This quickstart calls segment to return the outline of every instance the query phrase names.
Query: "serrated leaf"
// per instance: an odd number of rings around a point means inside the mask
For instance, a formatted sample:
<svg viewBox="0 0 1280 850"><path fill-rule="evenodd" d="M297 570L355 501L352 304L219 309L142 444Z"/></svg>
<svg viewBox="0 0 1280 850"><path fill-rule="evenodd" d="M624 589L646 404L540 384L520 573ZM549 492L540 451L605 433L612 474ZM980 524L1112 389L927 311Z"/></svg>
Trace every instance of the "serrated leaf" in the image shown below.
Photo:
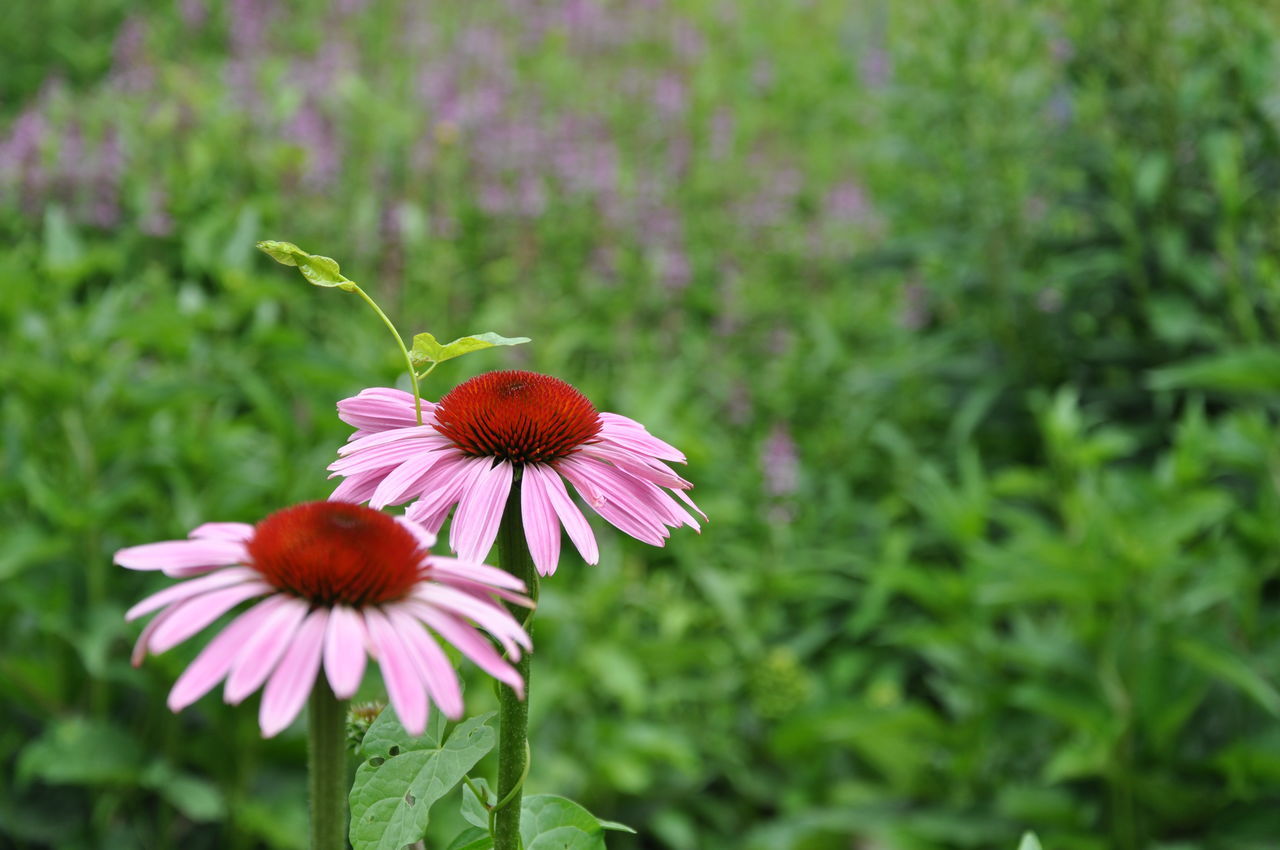
<svg viewBox="0 0 1280 850"><path fill-rule="evenodd" d="M416 367L431 363L443 362L476 351L498 346L511 346L530 342L530 338L522 337L509 338L490 332L461 337L443 345L431 334L425 332L414 335L411 359Z"/></svg>
<svg viewBox="0 0 1280 850"><path fill-rule="evenodd" d="M488 829L489 811L484 804L493 799L486 780L481 778L472 780L472 784L477 785L484 796L484 801L477 797L469 785L463 785L463 798L461 808L461 815L465 821L479 828Z"/></svg>
<svg viewBox="0 0 1280 850"><path fill-rule="evenodd" d="M619 829L632 832L629 828L612 822L607 826L582 806L566 798L556 795L536 795L523 798L520 834L526 850L605 850L604 829Z"/></svg>
<svg viewBox="0 0 1280 850"><path fill-rule="evenodd" d="M1041 844L1035 834L1027 831L1022 837L1018 850L1042 850Z"/></svg>
<svg viewBox="0 0 1280 850"><path fill-rule="evenodd" d="M430 714L424 735L416 737L410 735L401 724L392 706L388 705L373 721L363 739L357 753L361 758L386 757L390 756L393 747L398 747L400 752L419 750L438 749L443 739L447 720L442 712L434 711Z"/></svg>
<svg viewBox="0 0 1280 850"><path fill-rule="evenodd" d="M325 287L336 287L348 291L354 291L355 284L341 274L339 264L331 258L319 255L313 255L288 242L265 240L257 243L258 249L264 252L283 265L297 267L306 279L314 285Z"/></svg>
<svg viewBox="0 0 1280 850"><path fill-rule="evenodd" d="M495 715L491 712L459 724L441 748L413 750L389 757L379 763L367 761L358 769L350 796L351 814L350 838L354 850L398 850L423 838L428 824L430 807L455 787L479 760L492 749L496 741L496 733L485 723Z"/></svg>

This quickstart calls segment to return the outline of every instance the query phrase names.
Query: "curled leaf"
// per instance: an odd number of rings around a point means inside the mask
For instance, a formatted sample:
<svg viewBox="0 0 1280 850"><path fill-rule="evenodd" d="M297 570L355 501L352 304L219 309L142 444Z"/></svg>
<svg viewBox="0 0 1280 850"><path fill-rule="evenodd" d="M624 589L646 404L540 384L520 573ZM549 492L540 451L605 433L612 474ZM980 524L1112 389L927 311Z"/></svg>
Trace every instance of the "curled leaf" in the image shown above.
<svg viewBox="0 0 1280 850"><path fill-rule="evenodd" d="M355 284L341 274L339 264L331 258L308 253L292 243L280 241L263 240L257 243L257 248L283 265L297 267L304 277L314 285L325 287L335 287L348 291L355 290Z"/></svg>

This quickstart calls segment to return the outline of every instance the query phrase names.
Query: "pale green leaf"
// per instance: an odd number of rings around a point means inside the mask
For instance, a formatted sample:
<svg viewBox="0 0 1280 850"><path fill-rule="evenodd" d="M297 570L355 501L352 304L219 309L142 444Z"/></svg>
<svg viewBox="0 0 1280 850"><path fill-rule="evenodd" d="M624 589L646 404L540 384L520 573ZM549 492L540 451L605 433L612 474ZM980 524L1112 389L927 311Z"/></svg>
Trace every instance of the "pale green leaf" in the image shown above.
<svg viewBox="0 0 1280 850"><path fill-rule="evenodd" d="M493 839L489 834L487 828L483 829L471 827L458 834L445 850L490 850L493 846Z"/></svg>
<svg viewBox="0 0 1280 850"><path fill-rule="evenodd" d="M414 336L411 357L416 367L431 363L440 363L473 352L497 346L511 346L529 342L530 338L522 337L509 338L490 332L461 337L446 344L440 344L432 334L423 332Z"/></svg>
<svg viewBox="0 0 1280 850"><path fill-rule="evenodd" d="M1027 831L1022 837L1018 850L1042 850L1041 844L1035 834Z"/></svg>
<svg viewBox="0 0 1280 850"><path fill-rule="evenodd" d="M257 243L258 249L264 252L283 265L297 267L306 279L314 285L325 287L336 287L348 291L353 291L356 285L341 274L339 264L331 258L319 255L313 255L288 242L266 240Z"/></svg>
<svg viewBox="0 0 1280 850"><path fill-rule="evenodd" d="M609 829L635 832L619 823L601 821L580 805L566 798L555 795L536 795L523 798L520 833L526 850L605 850L604 830Z"/></svg>
<svg viewBox="0 0 1280 850"><path fill-rule="evenodd" d="M350 838L354 850L398 850L421 839L425 835L431 806L454 788L479 760L493 748L497 737L494 730L485 724L493 716L492 712L460 723L441 748L412 750L384 758L380 756L365 762L358 770L350 796L351 814Z"/></svg>
<svg viewBox="0 0 1280 850"><path fill-rule="evenodd" d="M493 802L494 798L491 794L487 782L482 778L472 779L472 784L476 785L484 797L484 802L472 791L470 786L463 784L463 799L461 809L461 813L464 820L477 827L488 829L489 811L483 803Z"/></svg>

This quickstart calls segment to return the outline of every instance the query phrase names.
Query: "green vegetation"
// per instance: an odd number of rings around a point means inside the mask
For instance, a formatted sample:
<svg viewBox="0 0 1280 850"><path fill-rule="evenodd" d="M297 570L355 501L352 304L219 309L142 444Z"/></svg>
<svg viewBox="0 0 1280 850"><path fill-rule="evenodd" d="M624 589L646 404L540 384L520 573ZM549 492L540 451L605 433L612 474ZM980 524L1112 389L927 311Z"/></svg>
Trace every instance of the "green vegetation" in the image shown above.
<svg viewBox="0 0 1280 850"><path fill-rule="evenodd" d="M284 239L335 254L408 335L427 328L445 341L484 329L533 340L442 363L422 387L429 399L475 372L518 365L555 374L685 450L707 526L655 550L608 530L597 568L566 559L542 588L530 795L563 794L639 833L608 832L609 847L939 850L1012 847L1031 829L1048 850L1262 850L1280 837L1280 109L1280 13L1249 0L927 0L917 3L495 2L453 7L391 2L215 3L82 5L58 0L0 33L0 325L0 846L26 848L302 848L306 837L304 733L260 741L254 711L228 708L212 695L175 717L163 697L201 641L132 669L124 610L160 582L111 565L117 547L179 536L203 520L245 520L331 491L324 469L348 434L333 405L363 387L405 382L403 355L350 294L316 290L254 249L257 239ZM454 836L468 824L467 800L433 807L431 835ZM478 677L466 697L474 714L498 703Z"/></svg>

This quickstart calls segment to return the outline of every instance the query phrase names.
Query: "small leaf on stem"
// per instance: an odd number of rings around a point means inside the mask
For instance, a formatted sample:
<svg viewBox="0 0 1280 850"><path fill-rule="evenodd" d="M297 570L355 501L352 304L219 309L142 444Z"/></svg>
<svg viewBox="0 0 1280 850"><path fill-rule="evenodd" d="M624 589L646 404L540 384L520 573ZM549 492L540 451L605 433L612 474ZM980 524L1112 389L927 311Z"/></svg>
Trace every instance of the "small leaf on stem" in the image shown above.
<svg viewBox="0 0 1280 850"><path fill-rule="evenodd" d="M497 346L510 346L530 342L530 338L522 337L507 338L491 332L462 337L445 344L439 343L431 333L421 333L414 336L411 357L416 368L427 364L443 362L469 353Z"/></svg>
<svg viewBox="0 0 1280 850"><path fill-rule="evenodd" d="M288 242L267 240L256 243L258 248L283 265L297 267L306 279L314 285L325 287L335 287L348 291L355 291L356 285L341 274L339 264L331 258L319 255L313 255Z"/></svg>

